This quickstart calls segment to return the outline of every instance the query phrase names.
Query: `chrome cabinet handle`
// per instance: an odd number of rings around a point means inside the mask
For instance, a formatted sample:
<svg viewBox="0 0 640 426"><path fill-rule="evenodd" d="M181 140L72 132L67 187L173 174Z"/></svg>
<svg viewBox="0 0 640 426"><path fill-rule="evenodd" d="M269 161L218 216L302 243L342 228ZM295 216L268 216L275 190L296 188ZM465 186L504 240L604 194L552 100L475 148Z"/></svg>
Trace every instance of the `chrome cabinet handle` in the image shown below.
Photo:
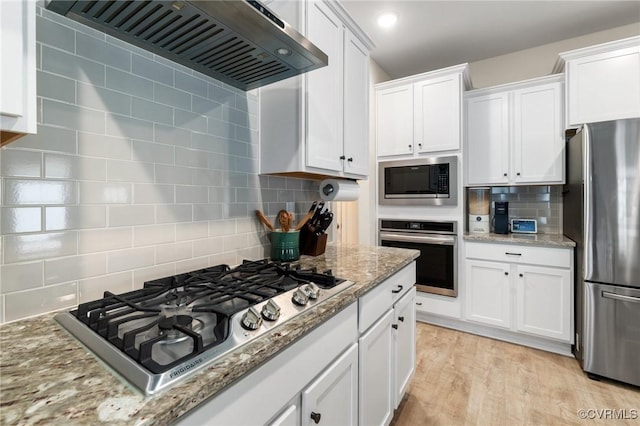
<svg viewBox="0 0 640 426"><path fill-rule="evenodd" d="M392 290L392 293L395 294L396 294L402 291L403 287L402 285L398 285L398 288L396 290Z"/></svg>

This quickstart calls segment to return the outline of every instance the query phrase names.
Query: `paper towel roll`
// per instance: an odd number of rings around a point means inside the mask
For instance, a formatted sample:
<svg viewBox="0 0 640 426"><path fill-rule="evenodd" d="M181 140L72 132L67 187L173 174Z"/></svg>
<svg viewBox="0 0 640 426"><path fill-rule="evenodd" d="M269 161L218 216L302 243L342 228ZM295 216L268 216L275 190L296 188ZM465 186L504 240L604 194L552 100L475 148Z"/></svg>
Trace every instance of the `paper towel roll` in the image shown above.
<svg viewBox="0 0 640 426"><path fill-rule="evenodd" d="M359 196L359 184L355 181L344 179L325 179L320 184L319 192L322 200L327 201L350 201L357 200Z"/></svg>

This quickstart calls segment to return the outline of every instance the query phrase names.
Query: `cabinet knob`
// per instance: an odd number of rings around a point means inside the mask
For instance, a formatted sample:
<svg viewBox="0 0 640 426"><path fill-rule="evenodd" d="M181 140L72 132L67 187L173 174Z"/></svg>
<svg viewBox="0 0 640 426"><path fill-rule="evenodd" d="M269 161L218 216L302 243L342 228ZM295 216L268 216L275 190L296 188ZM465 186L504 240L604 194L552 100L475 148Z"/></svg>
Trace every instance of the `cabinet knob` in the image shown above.
<svg viewBox="0 0 640 426"><path fill-rule="evenodd" d="M392 328L397 330L398 328L398 324L392 324Z"/></svg>
<svg viewBox="0 0 640 426"><path fill-rule="evenodd" d="M418 147L421 148L422 146L421 142L420 144L419 142Z"/></svg>
<svg viewBox="0 0 640 426"><path fill-rule="evenodd" d="M343 160L347 158L343 155L342 155L338 158L341 160Z"/></svg>
<svg viewBox="0 0 640 426"><path fill-rule="evenodd" d="M321 414L320 413L312 412L310 415L311 419L317 424L319 423L321 418Z"/></svg>
<svg viewBox="0 0 640 426"><path fill-rule="evenodd" d="M408 148L411 149L412 147L411 143L410 145L409 143Z"/></svg>
<svg viewBox="0 0 640 426"><path fill-rule="evenodd" d="M510 274L508 272L504 272L504 275L507 276Z"/></svg>
<svg viewBox="0 0 640 426"><path fill-rule="evenodd" d="M522 174L519 172L517 172L517 176L520 176Z"/></svg>
<svg viewBox="0 0 640 426"><path fill-rule="evenodd" d="M520 272L519 277L523 277L523 274L521 273Z"/></svg>
<svg viewBox="0 0 640 426"><path fill-rule="evenodd" d="M418 306L422 306L422 302L416 302L415 304Z"/></svg>
<svg viewBox="0 0 640 426"><path fill-rule="evenodd" d="M399 318L398 316L398 320L401 322L404 322L404 316L400 316Z"/></svg>
<svg viewBox="0 0 640 426"><path fill-rule="evenodd" d="M398 288L396 290L392 290L392 293L395 294L400 293L398 292L402 291L403 287L402 285L398 285Z"/></svg>
<svg viewBox="0 0 640 426"><path fill-rule="evenodd" d="M503 176L506 177L508 176L507 173L503 173Z"/></svg>
<svg viewBox="0 0 640 426"><path fill-rule="evenodd" d="M353 162L353 158L352 157L348 157L350 158L347 158L348 163L349 162Z"/></svg>

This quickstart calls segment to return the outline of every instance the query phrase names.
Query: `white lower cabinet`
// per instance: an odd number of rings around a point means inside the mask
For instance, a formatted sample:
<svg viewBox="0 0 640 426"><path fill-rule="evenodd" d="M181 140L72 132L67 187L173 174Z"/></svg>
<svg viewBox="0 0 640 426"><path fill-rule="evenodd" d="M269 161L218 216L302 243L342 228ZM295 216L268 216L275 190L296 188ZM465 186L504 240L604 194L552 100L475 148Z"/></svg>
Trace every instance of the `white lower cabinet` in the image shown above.
<svg viewBox="0 0 640 426"><path fill-rule="evenodd" d="M360 386L359 416L361 425L385 425L389 423L393 415L392 380L392 332L393 310L389 309L376 324L369 329L359 340Z"/></svg>
<svg viewBox="0 0 640 426"><path fill-rule="evenodd" d="M566 343L573 343L573 335L572 250L568 248L549 248L491 244L466 242L466 319L472 321L510 330L516 332Z"/></svg>
<svg viewBox="0 0 640 426"><path fill-rule="evenodd" d="M416 273L414 262L359 299L359 383L359 424L368 426L373 425L388 425L406 390L415 370L416 333L415 324L415 303L416 291L414 286Z"/></svg>
<svg viewBox="0 0 640 426"><path fill-rule="evenodd" d="M290 405L269 424L271 426L299 426L301 423L301 419L299 398L296 398L296 402Z"/></svg>
<svg viewBox="0 0 640 426"><path fill-rule="evenodd" d="M302 425L312 425L316 424L329 425L356 425L358 413L357 407L358 387L358 347L355 343L342 355L311 384L302 393Z"/></svg>

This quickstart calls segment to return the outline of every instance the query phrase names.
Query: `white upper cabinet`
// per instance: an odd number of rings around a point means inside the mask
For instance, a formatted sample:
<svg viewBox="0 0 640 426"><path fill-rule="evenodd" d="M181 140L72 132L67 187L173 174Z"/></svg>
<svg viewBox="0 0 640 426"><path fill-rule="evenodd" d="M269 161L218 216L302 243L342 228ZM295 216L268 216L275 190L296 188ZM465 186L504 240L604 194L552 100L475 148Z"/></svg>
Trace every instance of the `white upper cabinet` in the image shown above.
<svg viewBox="0 0 640 426"><path fill-rule="evenodd" d="M354 23L337 1L274 1L268 5L277 15L304 34L309 40L326 53L329 59L328 66L260 88L260 173L269 174L333 176L352 178L366 178L368 174L369 120L369 52L373 46L370 40Z"/></svg>
<svg viewBox="0 0 640 426"><path fill-rule="evenodd" d="M567 126L577 126L587 123L629 118L640 117L640 37L637 36L617 41L562 53L554 72L560 72L564 69L566 81L567 115Z"/></svg>
<svg viewBox="0 0 640 426"><path fill-rule="evenodd" d="M471 87L467 63L456 66L382 83L376 85L376 136L378 157L397 156L410 156L443 151L455 151L460 149L462 120L462 98L464 90Z"/></svg>
<svg viewBox="0 0 640 426"><path fill-rule="evenodd" d="M37 127L36 100L36 27L35 1L0 1L0 42L2 58L0 62L0 126L1 134L0 145L8 143L24 134L36 133Z"/></svg>
<svg viewBox="0 0 640 426"><path fill-rule="evenodd" d="M548 184L560 184L564 182L564 138L562 90L562 75L556 75L527 81L468 92L466 96L466 177L468 185L489 185L494 184L509 185Z"/></svg>

